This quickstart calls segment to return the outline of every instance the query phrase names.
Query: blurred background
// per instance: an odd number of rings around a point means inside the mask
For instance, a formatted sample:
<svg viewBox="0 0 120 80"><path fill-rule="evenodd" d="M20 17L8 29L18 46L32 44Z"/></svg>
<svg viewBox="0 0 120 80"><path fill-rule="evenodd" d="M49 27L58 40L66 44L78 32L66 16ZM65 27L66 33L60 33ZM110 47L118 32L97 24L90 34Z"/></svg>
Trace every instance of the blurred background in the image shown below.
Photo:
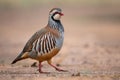
<svg viewBox="0 0 120 80"><path fill-rule="evenodd" d="M65 38L63 47L59 54L55 57L54 56L53 62L57 64L74 66L72 68L77 70L84 69L105 69L116 70L120 70L120 0L0 0L0 64L1 66L5 65L9 65L12 61L22 50L25 44L32 35L37 31L47 25L48 19L48 14L51 9L55 7L57 7L61 8L64 14L64 15L61 20L64 26L65 30ZM33 60L31 62L28 58L28 60L19 62L15 65L29 65L31 64ZM73 68L76 67L78 68Z"/></svg>

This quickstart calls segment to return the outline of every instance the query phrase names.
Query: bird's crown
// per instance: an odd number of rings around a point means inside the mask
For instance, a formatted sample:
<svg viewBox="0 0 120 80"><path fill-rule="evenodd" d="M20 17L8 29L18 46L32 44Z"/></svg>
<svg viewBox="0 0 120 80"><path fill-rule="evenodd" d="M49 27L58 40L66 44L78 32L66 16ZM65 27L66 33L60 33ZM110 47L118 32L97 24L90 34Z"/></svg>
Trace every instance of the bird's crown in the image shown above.
<svg viewBox="0 0 120 80"><path fill-rule="evenodd" d="M61 13L62 10L59 8L55 8L51 9L49 13L51 14L60 13Z"/></svg>

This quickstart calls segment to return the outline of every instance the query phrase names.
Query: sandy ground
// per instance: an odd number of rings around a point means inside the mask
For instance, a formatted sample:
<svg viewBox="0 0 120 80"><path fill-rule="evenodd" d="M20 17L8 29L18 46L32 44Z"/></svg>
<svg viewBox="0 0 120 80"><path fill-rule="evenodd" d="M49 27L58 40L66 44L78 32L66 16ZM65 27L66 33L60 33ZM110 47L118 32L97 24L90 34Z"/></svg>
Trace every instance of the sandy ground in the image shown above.
<svg viewBox="0 0 120 80"><path fill-rule="evenodd" d="M53 63L57 65L59 67L68 70L68 72L58 72L56 71L45 62L43 64L43 70L51 73L49 74L41 74L37 71L38 67L31 67L31 64L36 61L29 59L24 60L17 63L13 65L10 64L20 52L29 38L30 38L32 34L43 27L47 24L47 18L49 9L43 8L39 8L41 9L31 10L30 11L22 10L4 11L0 13L1 17L0 26L0 80L53 80L120 80L120 26L119 22L107 21L100 20L82 19L82 16L86 16L87 14L91 14L91 12L86 12L86 11L91 10L87 9L84 11L82 8L79 12L77 9L73 8L73 11L70 10L70 8L63 8L65 16L62 19L63 24L65 28L65 38L63 47L59 53L59 54L54 57L53 59ZM74 11L76 13L71 13ZM42 15L40 14L44 14L44 16Z"/></svg>

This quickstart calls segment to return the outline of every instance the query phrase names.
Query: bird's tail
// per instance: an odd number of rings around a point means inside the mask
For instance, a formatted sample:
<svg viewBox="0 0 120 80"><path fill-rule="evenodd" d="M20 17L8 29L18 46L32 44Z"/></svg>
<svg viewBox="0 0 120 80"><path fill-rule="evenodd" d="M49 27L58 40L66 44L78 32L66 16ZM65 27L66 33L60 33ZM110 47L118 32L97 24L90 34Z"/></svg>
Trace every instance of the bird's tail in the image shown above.
<svg viewBox="0 0 120 80"><path fill-rule="evenodd" d="M24 53L20 53L11 64L13 64L21 60L28 58L28 53L26 52Z"/></svg>

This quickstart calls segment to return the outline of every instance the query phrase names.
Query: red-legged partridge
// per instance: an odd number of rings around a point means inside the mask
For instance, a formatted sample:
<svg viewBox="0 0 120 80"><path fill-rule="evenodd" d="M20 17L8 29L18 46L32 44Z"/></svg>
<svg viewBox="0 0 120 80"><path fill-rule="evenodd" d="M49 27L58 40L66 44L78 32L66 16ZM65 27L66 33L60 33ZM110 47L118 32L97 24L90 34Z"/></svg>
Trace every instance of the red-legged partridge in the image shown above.
<svg viewBox="0 0 120 80"><path fill-rule="evenodd" d="M53 65L51 61L51 60L60 50L63 44L64 36L64 31L63 24L62 26L60 19L62 15L63 17L62 10L59 8L53 8L49 13L49 17L47 26L40 30L35 33L28 41L22 51L12 63L12 64L16 63L16 62L27 58L31 58L36 60L39 61L39 72L42 73L44 72L41 69L42 65L40 64L44 61L47 61L49 65L50 65L56 69L56 70L61 71L66 71L61 69L60 69Z"/></svg>

